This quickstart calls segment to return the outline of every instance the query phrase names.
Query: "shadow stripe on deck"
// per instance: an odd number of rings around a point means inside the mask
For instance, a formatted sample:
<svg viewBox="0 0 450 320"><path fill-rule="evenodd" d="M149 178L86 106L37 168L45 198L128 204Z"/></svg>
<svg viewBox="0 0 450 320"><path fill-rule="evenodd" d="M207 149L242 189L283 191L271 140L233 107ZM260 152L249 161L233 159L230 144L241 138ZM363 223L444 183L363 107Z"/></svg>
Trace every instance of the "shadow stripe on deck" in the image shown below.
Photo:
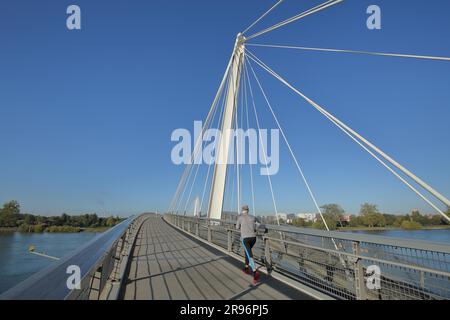
<svg viewBox="0 0 450 320"><path fill-rule="evenodd" d="M311 297L302 293L283 283L264 274L261 274L261 282L256 285L252 285L252 277L243 273L241 269L243 264L235 259L177 230L164 221L161 217L155 216L148 219L142 226L138 235L135 247L133 248L126 274L126 280L122 289L120 298L128 300L197 300L214 299L218 300L239 299L262 300L287 300L291 299L300 300L311 299Z"/></svg>

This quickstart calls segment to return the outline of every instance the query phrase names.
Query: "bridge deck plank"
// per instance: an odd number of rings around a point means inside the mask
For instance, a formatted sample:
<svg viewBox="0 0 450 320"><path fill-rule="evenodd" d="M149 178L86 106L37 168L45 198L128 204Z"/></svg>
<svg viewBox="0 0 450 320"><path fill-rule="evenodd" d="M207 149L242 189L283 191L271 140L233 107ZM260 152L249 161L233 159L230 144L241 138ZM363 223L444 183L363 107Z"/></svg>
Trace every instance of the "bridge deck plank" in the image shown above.
<svg viewBox="0 0 450 320"><path fill-rule="evenodd" d="M155 216L148 219L143 225L137 237L136 244L132 255L124 289L121 298L126 299L144 300L148 299L163 300L172 299L179 300L192 299L196 300L209 299L243 299L247 300L282 299L310 299L310 297L281 283L275 279L262 275L261 283L255 286L251 284L251 277L241 271L242 264L231 257L190 237L175 229L160 218Z"/></svg>

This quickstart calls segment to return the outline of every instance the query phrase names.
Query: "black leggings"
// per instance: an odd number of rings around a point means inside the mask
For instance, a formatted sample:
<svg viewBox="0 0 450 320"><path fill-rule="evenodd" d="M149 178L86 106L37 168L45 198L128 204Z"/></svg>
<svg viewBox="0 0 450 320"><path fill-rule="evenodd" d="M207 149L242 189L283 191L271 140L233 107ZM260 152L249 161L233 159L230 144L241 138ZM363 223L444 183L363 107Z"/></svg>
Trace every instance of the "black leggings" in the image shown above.
<svg viewBox="0 0 450 320"><path fill-rule="evenodd" d="M249 264L249 260L248 256L251 256L249 257L253 258L252 249L256 242L256 237L251 237L249 238L244 238L242 241L245 248L245 265L248 266Z"/></svg>

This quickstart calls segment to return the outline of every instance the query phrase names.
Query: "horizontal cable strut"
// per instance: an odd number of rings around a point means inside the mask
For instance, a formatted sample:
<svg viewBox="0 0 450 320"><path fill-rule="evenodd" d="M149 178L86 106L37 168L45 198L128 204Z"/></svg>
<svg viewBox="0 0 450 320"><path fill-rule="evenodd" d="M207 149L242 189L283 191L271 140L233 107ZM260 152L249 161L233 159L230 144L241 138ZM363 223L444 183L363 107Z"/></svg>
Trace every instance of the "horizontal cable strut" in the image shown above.
<svg viewBox="0 0 450 320"><path fill-rule="evenodd" d="M261 67L304 99L316 109L329 119L333 123L337 126L373 156L387 168L397 177L445 218L450 222L450 218L446 214L430 201L396 172L381 160L380 158L376 157L374 153L370 152L369 148L371 149L393 165L437 198L449 207L450 201L408 170L395 161L371 143L342 122L305 95L295 88L284 79L248 50L247 49L248 57L251 59Z"/></svg>
<svg viewBox="0 0 450 320"><path fill-rule="evenodd" d="M435 60L446 61L450 61L450 57L433 56L423 55L404 54L396 53L375 52L343 49L322 48L308 47L299 46L281 45L262 44L246 43L247 46L261 47L276 48L289 49L311 51L331 52L342 53L347 53L364 55L383 56L419 59Z"/></svg>
<svg viewBox="0 0 450 320"><path fill-rule="evenodd" d="M256 20L242 32L242 34L246 33L249 30L254 26L261 20L277 7L277 6L281 4L284 0L280 0L268 10Z"/></svg>
<svg viewBox="0 0 450 320"><path fill-rule="evenodd" d="M335 5L344 1L345 0L329 0L321 4L303 12L295 16L280 22L272 26L254 34L246 38L246 42L247 41L274 30L303 18L310 15L325 9L331 6Z"/></svg>

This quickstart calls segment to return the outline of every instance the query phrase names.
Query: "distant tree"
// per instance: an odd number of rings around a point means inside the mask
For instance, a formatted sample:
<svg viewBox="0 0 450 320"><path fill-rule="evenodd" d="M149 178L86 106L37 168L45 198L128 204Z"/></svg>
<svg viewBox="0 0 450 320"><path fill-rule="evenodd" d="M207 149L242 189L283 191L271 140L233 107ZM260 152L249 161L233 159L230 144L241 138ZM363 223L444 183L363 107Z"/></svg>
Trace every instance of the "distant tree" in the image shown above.
<svg viewBox="0 0 450 320"><path fill-rule="evenodd" d="M418 223L422 225L426 225L429 224L428 218L420 214L419 210L413 210L411 213L410 217L411 221L413 221Z"/></svg>
<svg viewBox="0 0 450 320"><path fill-rule="evenodd" d="M386 225L386 221L384 216L379 212L376 205L374 204L365 203L361 205L360 213L362 217L363 224L366 226L371 227L383 227Z"/></svg>
<svg viewBox="0 0 450 320"><path fill-rule="evenodd" d="M444 219L443 217L441 218L443 223L442 224L448 225L449 223L450 222L446 219ZM445 212L447 217L450 217L450 207L447 207L447 211Z"/></svg>
<svg viewBox="0 0 450 320"><path fill-rule="evenodd" d="M17 226L17 222L20 212L20 205L17 201L13 200L8 202L4 204L2 209L0 209L0 226L9 227L13 227Z"/></svg>
<svg viewBox="0 0 450 320"><path fill-rule="evenodd" d="M437 214L433 215L430 221L431 226L432 225L437 225L435 226L442 225L448 225L448 221L442 216L440 214Z"/></svg>
<svg viewBox="0 0 450 320"><path fill-rule="evenodd" d="M117 223L116 219L112 216L108 218L105 223L107 227L111 227L115 225Z"/></svg>
<svg viewBox="0 0 450 320"><path fill-rule="evenodd" d="M406 219L408 218L402 215L397 215L392 225L395 227L401 227L402 222L409 219Z"/></svg>
<svg viewBox="0 0 450 320"><path fill-rule="evenodd" d="M90 214L89 217L89 225L90 227L94 227L98 226L99 219L97 215L97 214L93 213L95 214Z"/></svg>
<svg viewBox="0 0 450 320"><path fill-rule="evenodd" d="M33 232L37 233L41 233L44 232L44 228L45 230L44 226L39 224L39 225L32 226L35 228L33 228Z"/></svg>
<svg viewBox="0 0 450 320"><path fill-rule="evenodd" d="M342 207L337 204L326 204L321 206L322 212L323 215L327 223L331 230L331 225L335 226L333 227L335 230L336 226L341 225L341 220L342 216L345 212L342 208ZM322 223L323 225L323 220Z"/></svg>
<svg viewBox="0 0 450 320"><path fill-rule="evenodd" d="M362 217L357 215L352 215L350 219L349 226L352 227L357 227L362 226L364 225Z"/></svg>
<svg viewBox="0 0 450 320"><path fill-rule="evenodd" d="M49 225L54 226L62 226L64 225L64 221L63 221L62 217L56 216L52 216L54 217L49 217L48 220Z"/></svg>
<svg viewBox="0 0 450 320"><path fill-rule="evenodd" d="M383 214L387 226L393 226L397 218L397 216L392 214Z"/></svg>
<svg viewBox="0 0 450 320"><path fill-rule="evenodd" d="M64 212L61 216L61 220L64 226L65 225L69 225L70 223L70 216L65 213Z"/></svg>
<svg viewBox="0 0 450 320"><path fill-rule="evenodd" d="M35 222L36 221L35 216L34 216L30 214L25 214L24 217L24 223L28 225L33 225Z"/></svg>
<svg viewBox="0 0 450 320"><path fill-rule="evenodd" d="M404 220L401 225L401 228L407 230L414 230L421 229L422 227L422 225L420 223L413 221Z"/></svg>
<svg viewBox="0 0 450 320"><path fill-rule="evenodd" d="M292 221L292 225L296 226L297 227L307 227L312 225L312 223L301 218L295 217Z"/></svg>
<svg viewBox="0 0 450 320"><path fill-rule="evenodd" d="M377 206L378 205L367 203L368 202L361 204L360 213L362 215L368 215L372 214L379 213Z"/></svg>
<svg viewBox="0 0 450 320"><path fill-rule="evenodd" d="M326 204L322 206L321 205L322 213L325 215L327 215L336 219L340 219L345 212L343 208L337 204Z"/></svg>
<svg viewBox="0 0 450 320"><path fill-rule="evenodd" d="M337 228L337 223L335 219L331 217L327 216L324 215L324 218L327 225L330 230L336 230ZM320 218L315 222L313 223L312 227L318 229L326 229L326 227L322 219Z"/></svg>
<svg viewBox="0 0 450 320"><path fill-rule="evenodd" d="M36 216L36 223L38 224L42 224L47 222L47 218L43 216Z"/></svg>
<svg viewBox="0 0 450 320"><path fill-rule="evenodd" d="M21 232L31 232L31 228L33 227L27 224L24 223L22 224L18 227L18 231Z"/></svg>

